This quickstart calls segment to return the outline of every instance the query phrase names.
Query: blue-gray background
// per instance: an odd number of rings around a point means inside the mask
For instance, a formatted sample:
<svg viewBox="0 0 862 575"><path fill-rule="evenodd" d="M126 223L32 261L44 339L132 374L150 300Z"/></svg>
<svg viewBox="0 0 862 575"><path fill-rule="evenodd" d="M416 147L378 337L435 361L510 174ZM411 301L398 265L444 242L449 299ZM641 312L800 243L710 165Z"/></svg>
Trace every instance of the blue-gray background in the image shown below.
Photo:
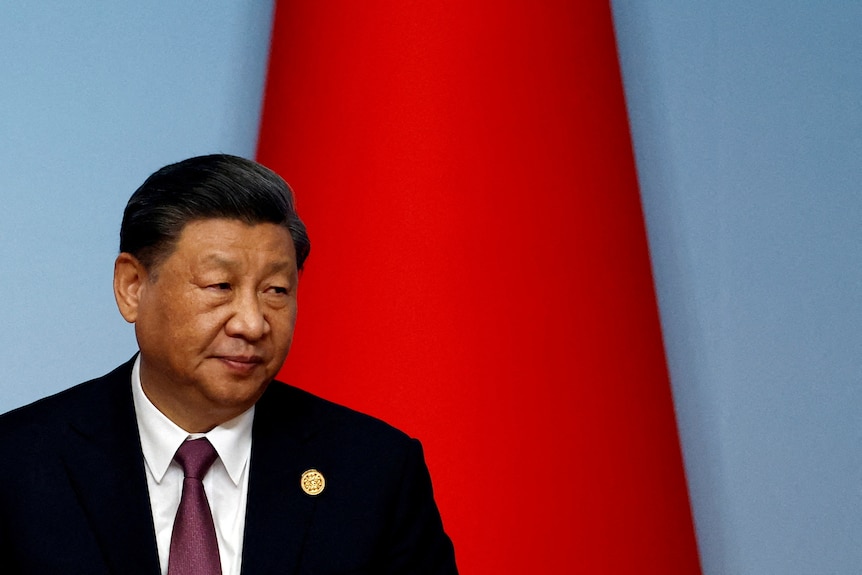
<svg viewBox="0 0 862 575"><path fill-rule="evenodd" d="M221 0L132 2L69 0L18 2L0 0L0 299L0 387L0 409L12 407L104 372L136 351L132 330L120 317L113 301L111 280L122 210L132 191L157 167L194 155L220 151L254 157L271 29L273 2Z"/></svg>
<svg viewBox="0 0 862 575"><path fill-rule="evenodd" d="M853 2L614 0L613 9L670 370L704 572L708 575L862 574L862 459L859 454L862 333L854 327L862 312L862 193L862 4ZM199 153L222 152L254 156L272 17L272 1L123 2L55 1L0 3L0 410L11 408L106 371L135 352L133 333L116 311L110 287L121 211L132 190L159 166Z"/></svg>

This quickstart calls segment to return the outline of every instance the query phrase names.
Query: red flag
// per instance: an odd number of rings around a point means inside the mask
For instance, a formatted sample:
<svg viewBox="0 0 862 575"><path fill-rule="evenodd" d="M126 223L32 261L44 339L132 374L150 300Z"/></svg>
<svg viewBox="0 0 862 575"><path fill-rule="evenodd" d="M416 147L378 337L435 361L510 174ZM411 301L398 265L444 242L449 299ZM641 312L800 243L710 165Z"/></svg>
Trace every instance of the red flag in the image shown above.
<svg viewBox="0 0 862 575"><path fill-rule="evenodd" d="M385 419L423 441L443 519L463 573L521 573L694 574L700 571L667 376L609 8L604 2L534 1L337 2L284 0L278 3L258 158L290 181L314 245L300 284L298 334L281 378L314 392Z"/></svg>

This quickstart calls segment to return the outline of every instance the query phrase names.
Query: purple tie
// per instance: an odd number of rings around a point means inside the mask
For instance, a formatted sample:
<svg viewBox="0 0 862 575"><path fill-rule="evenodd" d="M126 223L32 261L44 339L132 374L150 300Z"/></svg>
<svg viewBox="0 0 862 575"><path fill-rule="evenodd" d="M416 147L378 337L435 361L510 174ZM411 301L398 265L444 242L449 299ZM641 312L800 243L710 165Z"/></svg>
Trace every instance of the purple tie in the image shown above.
<svg viewBox="0 0 862 575"><path fill-rule="evenodd" d="M221 575L221 568L216 534L211 512L202 482L204 476L217 457L217 452L206 438L187 440L180 446L174 458L183 469L185 477L183 483L182 495L175 519L170 546L168 566L168 575Z"/></svg>

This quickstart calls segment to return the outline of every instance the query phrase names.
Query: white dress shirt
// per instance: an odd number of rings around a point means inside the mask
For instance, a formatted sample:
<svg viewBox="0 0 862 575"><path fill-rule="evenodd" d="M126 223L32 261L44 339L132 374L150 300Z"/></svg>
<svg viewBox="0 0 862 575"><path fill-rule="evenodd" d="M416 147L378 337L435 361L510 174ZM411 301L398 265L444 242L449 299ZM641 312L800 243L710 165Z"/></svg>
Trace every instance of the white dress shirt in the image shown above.
<svg viewBox="0 0 862 575"><path fill-rule="evenodd" d="M180 501L184 476L182 469L173 459L177 449L188 438L207 437L219 456L203 479L204 488L211 508L217 536L223 575L239 575L240 571L247 497L254 407L233 419L204 434L190 434L179 427L156 408L143 392L139 372L140 359L139 355L134 364L131 381L135 409L145 463L147 482L162 574L167 575L169 549L174 520Z"/></svg>

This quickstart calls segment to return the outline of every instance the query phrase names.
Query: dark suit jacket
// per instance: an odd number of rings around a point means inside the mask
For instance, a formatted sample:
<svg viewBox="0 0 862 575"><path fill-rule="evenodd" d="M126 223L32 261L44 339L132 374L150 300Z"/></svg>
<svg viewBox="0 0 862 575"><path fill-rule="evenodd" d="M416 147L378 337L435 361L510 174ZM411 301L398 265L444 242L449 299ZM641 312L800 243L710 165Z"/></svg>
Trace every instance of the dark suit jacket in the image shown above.
<svg viewBox="0 0 862 575"><path fill-rule="evenodd" d="M380 421L336 405L284 384L273 382L256 405L242 565L243 574L444 574L456 573L452 545L443 530L419 443ZM108 374L0 417L0 572L9 573L158 575L159 567L143 461L130 388L131 361ZM327 487L317 496L306 495L300 485L301 474L312 467L324 475Z"/></svg>

